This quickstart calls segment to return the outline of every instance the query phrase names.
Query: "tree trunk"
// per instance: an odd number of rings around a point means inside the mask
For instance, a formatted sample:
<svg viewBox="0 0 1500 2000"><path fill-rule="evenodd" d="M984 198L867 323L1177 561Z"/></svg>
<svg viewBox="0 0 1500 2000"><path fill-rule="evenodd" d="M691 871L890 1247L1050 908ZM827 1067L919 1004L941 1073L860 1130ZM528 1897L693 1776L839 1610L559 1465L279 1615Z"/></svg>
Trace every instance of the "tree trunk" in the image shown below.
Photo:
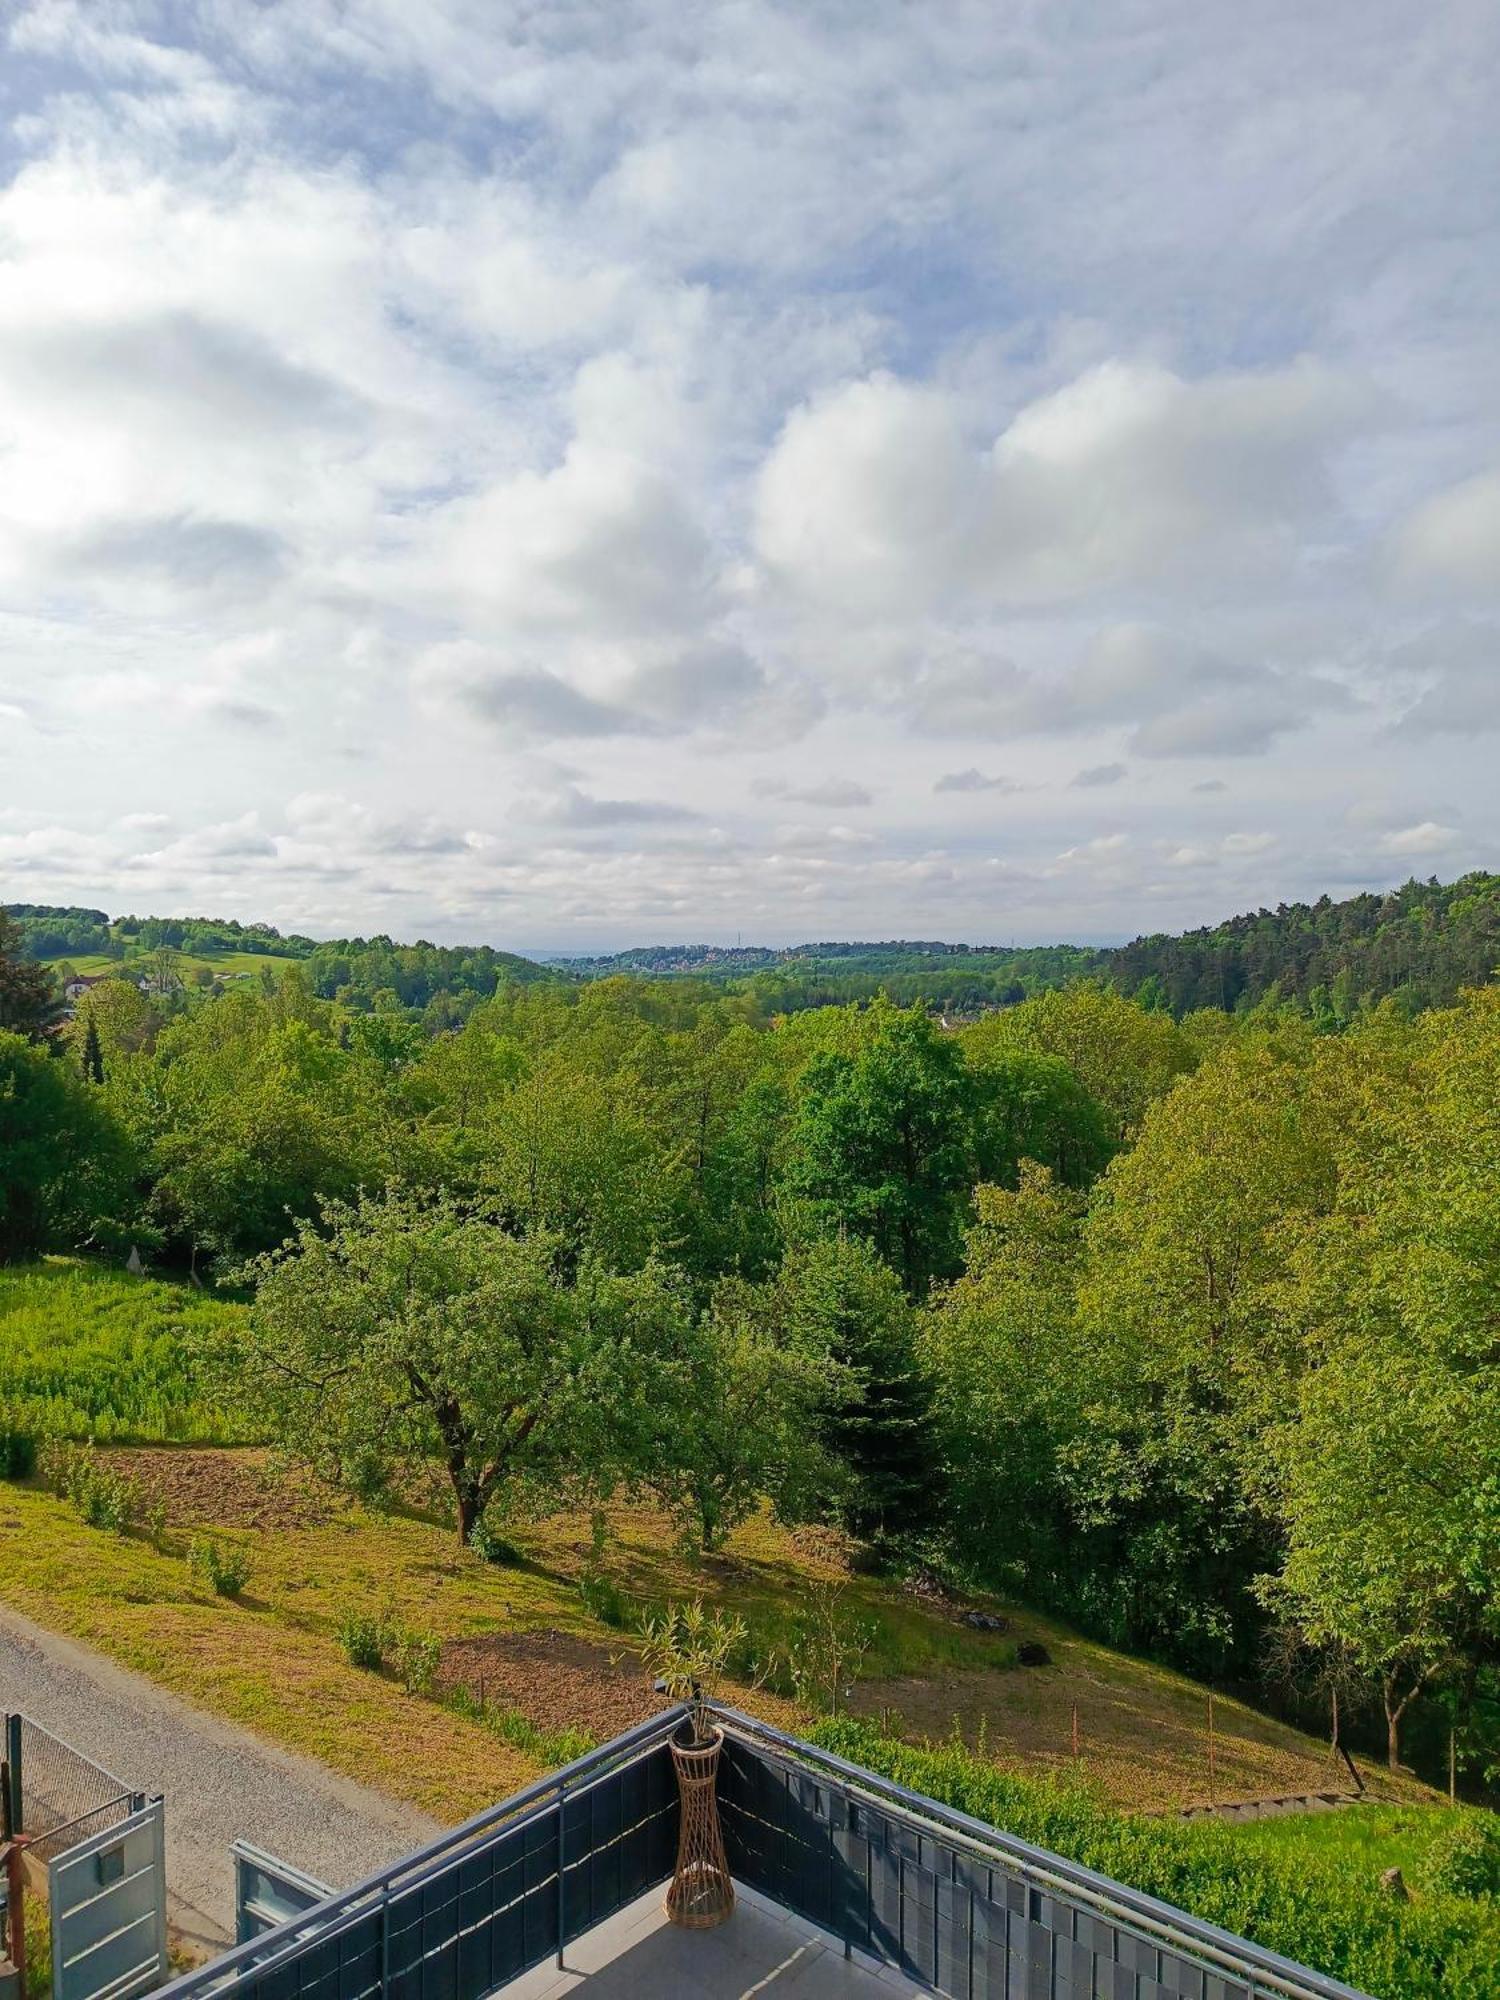
<svg viewBox="0 0 1500 2000"><path fill-rule="evenodd" d="M1388 1766L1393 1772L1399 1769L1399 1733L1401 1714L1400 1708L1393 1709L1387 1704L1388 1744Z"/></svg>
<svg viewBox="0 0 1500 2000"><path fill-rule="evenodd" d="M466 1475L453 1474L453 1483L457 1505L459 1538L462 1546L468 1546L483 1509L476 1482Z"/></svg>

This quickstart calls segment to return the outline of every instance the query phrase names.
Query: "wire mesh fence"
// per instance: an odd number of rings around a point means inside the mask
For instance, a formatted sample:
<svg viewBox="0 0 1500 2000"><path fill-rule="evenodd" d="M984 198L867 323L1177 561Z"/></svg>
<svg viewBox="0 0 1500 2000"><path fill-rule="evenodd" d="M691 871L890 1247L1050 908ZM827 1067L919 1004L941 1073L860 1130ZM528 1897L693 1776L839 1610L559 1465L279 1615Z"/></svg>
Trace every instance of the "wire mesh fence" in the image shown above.
<svg viewBox="0 0 1500 2000"><path fill-rule="evenodd" d="M23 1715L5 1717L6 1754L19 1766L20 1831L28 1835L35 1858L47 1861L89 1837L105 1831L129 1817L136 1797L119 1778L30 1718Z"/></svg>

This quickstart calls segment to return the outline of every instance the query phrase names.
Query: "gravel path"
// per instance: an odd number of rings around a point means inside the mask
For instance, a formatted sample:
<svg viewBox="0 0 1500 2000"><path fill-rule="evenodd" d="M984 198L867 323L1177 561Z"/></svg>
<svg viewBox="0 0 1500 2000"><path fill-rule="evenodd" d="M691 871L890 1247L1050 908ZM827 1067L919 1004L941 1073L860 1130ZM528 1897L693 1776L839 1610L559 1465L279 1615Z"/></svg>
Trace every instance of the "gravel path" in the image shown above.
<svg viewBox="0 0 1500 2000"><path fill-rule="evenodd" d="M310 1759L287 1752L189 1705L71 1640L52 1634L0 1603L0 1710L20 1710L117 1775L129 1788L165 1796L170 1921L187 1944L217 1950L233 1935L233 1876L228 1843L242 1837L335 1887L347 1887L435 1836L442 1828L427 1816L352 1782Z"/></svg>

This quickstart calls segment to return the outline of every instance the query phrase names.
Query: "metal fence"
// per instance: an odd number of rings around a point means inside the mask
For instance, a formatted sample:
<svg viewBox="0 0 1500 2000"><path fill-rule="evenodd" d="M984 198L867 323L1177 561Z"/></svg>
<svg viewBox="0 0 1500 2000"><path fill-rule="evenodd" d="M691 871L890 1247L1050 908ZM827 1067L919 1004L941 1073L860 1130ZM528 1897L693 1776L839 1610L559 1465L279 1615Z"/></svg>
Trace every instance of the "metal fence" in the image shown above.
<svg viewBox="0 0 1500 2000"><path fill-rule="evenodd" d="M667 1743L685 1713L679 1708L647 1722L470 1821L387 1870L317 1905L162 1989L165 2000L233 1993L233 2000L474 2000L494 1992L666 1878L673 1864L678 1817L676 1785Z"/></svg>
<svg viewBox="0 0 1500 2000"><path fill-rule="evenodd" d="M13 1793L18 1808L17 1829L30 1837L31 1851L39 1860L50 1860L74 1846L127 1820L140 1798L124 1782L23 1713L4 1717L5 1758L10 1765Z"/></svg>
<svg viewBox="0 0 1500 2000"><path fill-rule="evenodd" d="M1280 2000L1368 2000L1357 1990L899 1786L739 1714L721 1713L727 1739L718 1782L721 1816L732 1875L859 1951L892 1966L926 1991L959 2000Z"/></svg>
<svg viewBox="0 0 1500 2000"><path fill-rule="evenodd" d="M894 1966L922 1990L957 2000L1368 2000L1353 1989L736 1713L719 1710L726 1737L718 1790L729 1861L735 1877L861 1953ZM680 1709L651 1720L354 1889L320 1904L163 1990L170 2000L482 2000L670 1875L680 1814L667 1740L684 1718Z"/></svg>

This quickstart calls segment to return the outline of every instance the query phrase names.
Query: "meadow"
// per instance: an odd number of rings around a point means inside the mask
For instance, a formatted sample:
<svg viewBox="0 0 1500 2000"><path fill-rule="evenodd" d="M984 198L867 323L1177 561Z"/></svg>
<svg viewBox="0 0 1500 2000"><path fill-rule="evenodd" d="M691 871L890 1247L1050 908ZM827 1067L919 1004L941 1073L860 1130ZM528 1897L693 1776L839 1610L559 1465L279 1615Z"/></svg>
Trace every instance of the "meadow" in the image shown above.
<svg viewBox="0 0 1500 2000"><path fill-rule="evenodd" d="M288 964L287 956L245 951L208 952L183 950L177 953L174 968L180 979L205 970L223 978L247 975L268 967L279 974ZM58 954L43 958L41 962L57 966L65 965L78 975L92 978L115 975L130 978L148 976L152 969L149 952L135 952L119 957L98 953Z"/></svg>
<svg viewBox="0 0 1500 2000"><path fill-rule="evenodd" d="M0 1408L31 1431L45 1435L124 1442L229 1442L254 1435L247 1420L221 1408L205 1384L204 1356L242 1308L207 1296L188 1285L126 1275L75 1259L49 1258L30 1265L0 1269Z"/></svg>

